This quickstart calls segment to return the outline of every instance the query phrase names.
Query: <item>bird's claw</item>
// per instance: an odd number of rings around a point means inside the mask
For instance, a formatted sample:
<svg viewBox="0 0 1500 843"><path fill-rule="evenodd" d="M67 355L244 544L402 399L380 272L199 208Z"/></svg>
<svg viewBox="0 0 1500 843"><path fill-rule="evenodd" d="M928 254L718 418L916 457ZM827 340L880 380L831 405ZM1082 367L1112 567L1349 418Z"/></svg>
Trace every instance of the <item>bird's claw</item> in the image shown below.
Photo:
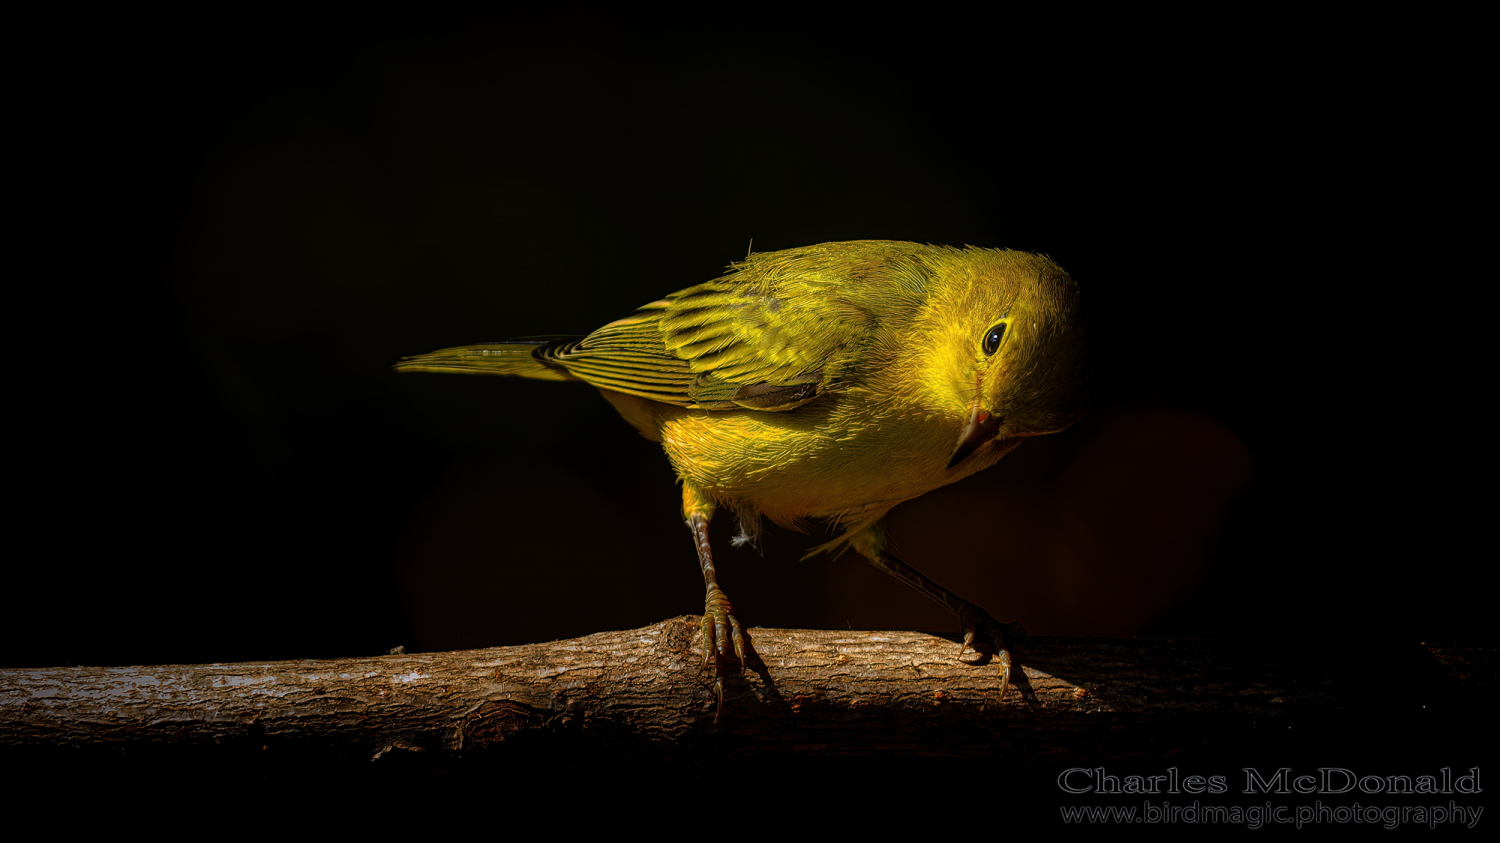
<svg viewBox="0 0 1500 843"><path fill-rule="evenodd" d="M980 652L973 645L977 637L987 640L995 647L995 659L1001 667L1001 684L999 696L1003 700L1010 683L1012 664L1008 639L1012 639L1020 643L1023 649L1029 649L1029 639L1019 623L1002 623L995 620L982 609L970 606L959 614L963 630L963 638L959 655L960 660L970 648Z"/></svg>
<svg viewBox="0 0 1500 843"><path fill-rule="evenodd" d="M705 666L713 661L715 668L714 692L717 702L715 718L716 723L722 711L724 675L723 662L728 659L731 648L743 671L745 659L745 640L741 625L732 613L732 606L722 590L714 586L708 589L705 602L705 612L701 622Z"/></svg>
<svg viewBox="0 0 1500 843"><path fill-rule="evenodd" d="M735 655L743 667L745 655L744 637L741 625L732 613L732 606L722 590L715 586L708 590L705 603L705 613L700 626L704 637L704 664L708 663L716 654L722 659L727 659L731 645Z"/></svg>

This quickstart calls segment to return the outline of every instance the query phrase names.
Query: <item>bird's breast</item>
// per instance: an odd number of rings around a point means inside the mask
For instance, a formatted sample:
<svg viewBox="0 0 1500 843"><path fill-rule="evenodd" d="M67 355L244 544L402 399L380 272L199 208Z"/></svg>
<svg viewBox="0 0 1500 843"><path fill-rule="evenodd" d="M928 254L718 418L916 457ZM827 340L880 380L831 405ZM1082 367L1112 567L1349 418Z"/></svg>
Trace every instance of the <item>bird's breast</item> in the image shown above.
<svg viewBox="0 0 1500 843"><path fill-rule="evenodd" d="M891 405L871 405L843 395L787 412L729 411L680 411L662 419L661 442L679 475L726 503L751 506L777 522L791 524L806 518L838 518L888 508L967 475L978 468L966 464L950 470L945 467L962 423ZM985 466L993 461L976 455Z"/></svg>

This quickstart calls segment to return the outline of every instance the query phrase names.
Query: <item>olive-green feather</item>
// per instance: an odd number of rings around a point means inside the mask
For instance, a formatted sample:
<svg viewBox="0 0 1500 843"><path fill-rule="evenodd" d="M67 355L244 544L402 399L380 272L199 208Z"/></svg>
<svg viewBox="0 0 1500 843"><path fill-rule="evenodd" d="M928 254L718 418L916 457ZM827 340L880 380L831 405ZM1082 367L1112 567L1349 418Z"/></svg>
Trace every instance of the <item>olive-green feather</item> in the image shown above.
<svg viewBox="0 0 1500 843"><path fill-rule="evenodd" d="M576 341L577 337L537 337L517 339L500 343L489 343L449 348L426 354L403 358L395 367L399 371L480 374L523 377L546 380L577 380L565 368L547 359L546 352L551 347Z"/></svg>
<svg viewBox="0 0 1500 843"><path fill-rule="evenodd" d="M710 409L744 408L771 411L792 409L840 387L848 370L879 327L872 313L886 312L885 300L916 297L925 278L917 248L907 243L866 242L837 243L748 257L717 279L676 292L549 355L579 378L599 386L689 408Z"/></svg>
<svg viewBox="0 0 1500 843"><path fill-rule="evenodd" d="M579 379L598 387L690 409L790 410L840 388L881 326L875 316L920 300L926 272L919 245L860 240L750 256L717 279L673 293L581 338L553 338L529 345L524 341L450 349L404 360L397 369L425 371L467 371L550 379Z"/></svg>

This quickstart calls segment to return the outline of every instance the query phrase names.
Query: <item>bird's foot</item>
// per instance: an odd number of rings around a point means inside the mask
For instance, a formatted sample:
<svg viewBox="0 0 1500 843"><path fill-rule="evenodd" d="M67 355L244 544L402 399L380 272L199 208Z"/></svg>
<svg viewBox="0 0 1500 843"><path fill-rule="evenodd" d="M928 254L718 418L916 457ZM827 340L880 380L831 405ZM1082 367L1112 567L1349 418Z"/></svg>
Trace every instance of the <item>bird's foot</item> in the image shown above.
<svg viewBox="0 0 1500 843"><path fill-rule="evenodd" d="M743 670L745 658L745 639L740 623L732 614L732 606L723 591L716 586L712 586L706 591L705 612L701 622L705 666L712 662L715 670L714 690L717 701L715 723L722 712L723 700L724 662L728 660L731 647Z"/></svg>
<svg viewBox="0 0 1500 843"><path fill-rule="evenodd" d="M1002 623L995 620L984 610L971 604L958 613L964 633L959 658L972 648L979 653L979 648L974 646L976 639L989 642L995 649L995 660L1000 664L1002 672L1000 694L1002 700L1009 686L1012 668L1008 639L1018 642L1025 649L1029 640L1020 623Z"/></svg>

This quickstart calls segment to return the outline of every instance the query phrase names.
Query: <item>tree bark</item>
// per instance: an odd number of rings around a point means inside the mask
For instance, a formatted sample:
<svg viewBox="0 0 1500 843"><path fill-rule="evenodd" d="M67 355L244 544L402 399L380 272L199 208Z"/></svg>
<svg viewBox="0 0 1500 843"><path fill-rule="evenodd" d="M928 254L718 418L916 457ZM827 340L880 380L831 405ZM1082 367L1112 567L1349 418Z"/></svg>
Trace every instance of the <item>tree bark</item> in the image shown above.
<svg viewBox="0 0 1500 843"><path fill-rule="evenodd" d="M1486 649L1387 648L1372 662L1208 640L1040 638L1021 654L1006 698L999 699L1000 670L971 650L961 662L957 642L923 633L750 629L751 654L743 674L731 663L718 723L710 670L703 665L697 617L680 617L636 630L600 633L573 640L484 650L331 660L151 667L75 667L0 671L0 748L71 753L164 754L187 751L369 760L419 752L429 758L494 755L519 747L567 746L598 753L767 756L786 754L988 756L1017 750L1028 759L1145 757L1181 751L1230 735L1243 742L1294 726L1329 727L1370 708L1372 692L1390 692L1397 680L1416 679L1422 694L1475 706L1493 703L1494 652ZM1389 699L1373 703L1389 713Z"/></svg>

